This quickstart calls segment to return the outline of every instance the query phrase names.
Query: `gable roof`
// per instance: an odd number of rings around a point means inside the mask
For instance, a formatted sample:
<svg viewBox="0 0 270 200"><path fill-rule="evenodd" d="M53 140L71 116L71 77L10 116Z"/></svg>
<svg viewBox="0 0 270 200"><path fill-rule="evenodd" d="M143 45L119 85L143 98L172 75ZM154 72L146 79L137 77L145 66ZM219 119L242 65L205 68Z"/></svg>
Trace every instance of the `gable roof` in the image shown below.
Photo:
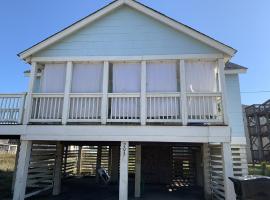
<svg viewBox="0 0 270 200"><path fill-rule="evenodd" d="M22 59L26 59L30 56L62 39L67 36L82 28L86 26L123 5L126 5L147 15L171 27L192 37L232 57L237 51L231 47L220 42L196 30L173 19L143 4L133 0L116 0L111 3L93 13L78 21L74 23L60 31L45 39L29 48L19 53L18 56Z"/></svg>

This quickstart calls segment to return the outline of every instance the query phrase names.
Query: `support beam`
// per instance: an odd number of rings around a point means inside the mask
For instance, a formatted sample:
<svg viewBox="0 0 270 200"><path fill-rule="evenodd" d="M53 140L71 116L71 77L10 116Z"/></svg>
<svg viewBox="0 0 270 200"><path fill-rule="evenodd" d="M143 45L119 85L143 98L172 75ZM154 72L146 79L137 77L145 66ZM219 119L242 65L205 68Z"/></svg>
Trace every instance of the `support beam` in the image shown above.
<svg viewBox="0 0 270 200"><path fill-rule="evenodd" d="M180 60L180 90L181 96L180 98L181 102L181 106L180 110L182 121L182 123L185 127L187 124L187 104L186 87L185 66L185 62L184 60Z"/></svg>
<svg viewBox="0 0 270 200"><path fill-rule="evenodd" d="M17 144L16 154L15 163L13 175L12 184L12 190L11 188L12 193L14 193L14 189L16 177L16 173L17 169L19 156L20 148L20 141L18 141Z"/></svg>
<svg viewBox="0 0 270 200"><path fill-rule="evenodd" d="M140 106L140 111L141 125L146 125L146 117L147 119L146 112L147 114L146 109L146 101L147 103L146 96L146 61L142 61L141 66L141 89Z"/></svg>
<svg viewBox="0 0 270 200"><path fill-rule="evenodd" d="M230 181L228 177L232 177L234 176L233 171L233 163L232 158L231 147L230 143L222 143L222 149L223 167L224 184L225 198L227 200L236 200L236 197L233 184L232 181Z"/></svg>
<svg viewBox="0 0 270 200"><path fill-rule="evenodd" d="M25 107L25 111L24 115L23 124L28 124L30 118L31 112L32 96L32 92L33 94L34 87L37 71L37 64L36 62L32 62L31 66L33 67L31 67L30 78L28 88L28 92L26 98Z"/></svg>
<svg viewBox="0 0 270 200"><path fill-rule="evenodd" d="M77 168L77 175L80 175L81 173L81 166L82 152L82 146L79 146L78 153Z"/></svg>
<svg viewBox="0 0 270 200"><path fill-rule="evenodd" d="M120 173L119 190L119 200L128 200L128 167L129 149L129 142L125 141L123 141L121 142L120 153Z"/></svg>
<svg viewBox="0 0 270 200"><path fill-rule="evenodd" d="M69 103L69 96L71 88L72 74L73 64L70 60L68 63L67 61L67 68L66 72L65 87L64 95L63 108L62 119L62 123L64 126L67 122L68 117Z"/></svg>
<svg viewBox="0 0 270 200"><path fill-rule="evenodd" d="M101 168L101 162L102 150L102 146L99 145L97 150L97 154L96 169L96 182L98 183L100 179L98 171L99 168Z"/></svg>
<svg viewBox="0 0 270 200"><path fill-rule="evenodd" d="M109 62L107 61L104 62L103 70L103 74L102 97L101 114L101 124L106 124L107 118L108 101L108 89L109 73Z"/></svg>
<svg viewBox="0 0 270 200"><path fill-rule="evenodd" d="M25 198L26 184L27 180L28 170L30 159L31 153L32 141L21 141L20 149L19 154L18 164L16 174L16 178L15 182L14 191L13 200L22 200Z"/></svg>
<svg viewBox="0 0 270 200"><path fill-rule="evenodd" d="M135 198L137 198L141 197L141 145L136 145L136 150L135 167Z"/></svg>
<svg viewBox="0 0 270 200"><path fill-rule="evenodd" d="M211 193L210 184L209 163L209 148L207 143L204 143L202 148L203 154L203 163L204 179L204 195L206 200L212 199L211 198Z"/></svg>
<svg viewBox="0 0 270 200"><path fill-rule="evenodd" d="M53 190L52 194L55 195L59 195L61 192L61 186L62 170L62 164L63 148L62 144L59 142L57 142L56 151L55 162L54 171L53 186Z"/></svg>
<svg viewBox="0 0 270 200"><path fill-rule="evenodd" d="M112 149L111 156L112 157L111 160L112 164L111 165L111 182L115 183L118 182L119 178L119 165L120 151L120 147L118 146L112 146L111 151Z"/></svg>

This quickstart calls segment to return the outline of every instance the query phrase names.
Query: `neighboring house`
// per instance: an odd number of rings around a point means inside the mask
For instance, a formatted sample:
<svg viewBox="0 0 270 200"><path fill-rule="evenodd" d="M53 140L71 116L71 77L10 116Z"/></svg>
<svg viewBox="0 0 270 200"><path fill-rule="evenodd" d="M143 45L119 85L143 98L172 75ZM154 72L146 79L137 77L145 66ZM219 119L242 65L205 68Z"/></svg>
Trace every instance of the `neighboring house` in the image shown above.
<svg viewBox="0 0 270 200"><path fill-rule="evenodd" d="M246 148L247 158L248 163L252 163L251 147L250 146L250 138L248 128L247 119L245 109L249 106L245 105L242 105L243 115L244 127L245 133L247 144Z"/></svg>
<svg viewBox="0 0 270 200"><path fill-rule="evenodd" d="M12 140L1 140L0 138L0 153L16 153L17 149L17 145L16 143L11 141Z"/></svg>
<svg viewBox="0 0 270 200"><path fill-rule="evenodd" d="M267 101L261 104L254 104L245 108L246 120L246 124L248 131L248 140L246 140L250 143L250 147L252 158L253 163L258 163L266 161L269 162L270 160L270 100L267 100Z"/></svg>
<svg viewBox="0 0 270 200"><path fill-rule="evenodd" d="M119 199L124 200L128 198L128 180L134 179L136 198L141 195L140 184L145 184L144 190L147 191L147 184L169 184L176 187L197 185L203 187L205 197L231 200L235 199L233 186L228 177L247 175L247 165L245 149L246 143L239 89L239 73L245 73L247 69L229 62L236 50L135 1L129 0L117 0L103 8L22 52L17 55L31 66L28 94L0 95L0 135L18 136L21 140L20 150L18 158L14 194L14 200L22 199L52 188L54 196L61 192L61 177L73 166L74 162L68 162L75 156L77 173L82 174L82 169L93 176L100 167L106 168L112 180L119 183ZM93 158L86 162L86 154ZM71 149L71 145L79 147Z"/></svg>

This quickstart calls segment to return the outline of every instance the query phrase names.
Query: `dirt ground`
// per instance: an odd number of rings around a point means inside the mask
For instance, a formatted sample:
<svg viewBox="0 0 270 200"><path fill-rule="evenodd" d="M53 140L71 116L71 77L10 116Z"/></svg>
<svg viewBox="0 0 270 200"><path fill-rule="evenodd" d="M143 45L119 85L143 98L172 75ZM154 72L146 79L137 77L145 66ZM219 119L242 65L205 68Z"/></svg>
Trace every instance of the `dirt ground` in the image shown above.
<svg viewBox="0 0 270 200"><path fill-rule="evenodd" d="M51 191L47 192L29 199L34 200L43 200L47 199L54 200L113 200L118 200L118 189L119 189L118 185L111 185L107 186L95 184L94 178L89 178L83 177L85 178L74 178L66 180L63 182L61 195L57 196L50 196ZM201 188L184 189L180 189L176 191L169 192L166 186L154 185L146 185L144 188L143 194L141 199L144 200L180 200L178 199L185 200L199 200L203 199L203 192ZM129 200L135 200L134 195L134 185L131 180L129 184Z"/></svg>

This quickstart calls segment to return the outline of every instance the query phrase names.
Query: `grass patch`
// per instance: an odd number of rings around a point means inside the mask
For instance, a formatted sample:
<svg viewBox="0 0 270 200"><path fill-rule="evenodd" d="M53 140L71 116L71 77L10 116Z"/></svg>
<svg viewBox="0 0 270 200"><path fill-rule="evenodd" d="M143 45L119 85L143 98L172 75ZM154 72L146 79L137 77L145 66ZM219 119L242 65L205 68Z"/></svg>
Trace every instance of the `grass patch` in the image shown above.
<svg viewBox="0 0 270 200"><path fill-rule="evenodd" d="M254 167L251 163L248 167L249 173L249 175L257 175L270 176L270 164L268 163L262 162L264 163L259 164L255 164Z"/></svg>
<svg viewBox="0 0 270 200"><path fill-rule="evenodd" d="M16 154L1 153L0 154L0 199L10 199L11 197L11 190L13 174L15 163Z"/></svg>

